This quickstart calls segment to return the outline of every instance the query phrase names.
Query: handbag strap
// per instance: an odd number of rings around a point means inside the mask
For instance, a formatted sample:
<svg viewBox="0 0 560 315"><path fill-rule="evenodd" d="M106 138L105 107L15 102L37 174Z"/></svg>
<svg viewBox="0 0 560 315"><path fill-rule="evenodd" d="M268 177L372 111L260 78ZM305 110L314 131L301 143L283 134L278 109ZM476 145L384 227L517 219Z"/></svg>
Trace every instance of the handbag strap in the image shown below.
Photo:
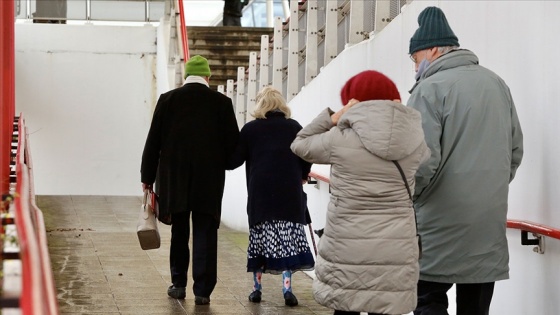
<svg viewBox="0 0 560 315"><path fill-rule="evenodd" d="M402 169L400 165L397 160L393 160L391 161L395 164L399 171L404 183L408 193L410 199L412 202L412 196L410 188L407 180L403 170ZM418 231L417 227L417 224L416 211L413 209L415 221L416 228Z"/></svg>
<svg viewBox="0 0 560 315"><path fill-rule="evenodd" d="M410 199L412 202L412 196L410 188L407 180L403 170L402 169L399 163L395 160L391 161L395 164L399 171L404 183L408 193Z"/></svg>
<svg viewBox="0 0 560 315"><path fill-rule="evenodd" d="M148 197L149 191L147 188L145 191L144 189L142 203L144 209L146 206L148 201Z"/></svg>

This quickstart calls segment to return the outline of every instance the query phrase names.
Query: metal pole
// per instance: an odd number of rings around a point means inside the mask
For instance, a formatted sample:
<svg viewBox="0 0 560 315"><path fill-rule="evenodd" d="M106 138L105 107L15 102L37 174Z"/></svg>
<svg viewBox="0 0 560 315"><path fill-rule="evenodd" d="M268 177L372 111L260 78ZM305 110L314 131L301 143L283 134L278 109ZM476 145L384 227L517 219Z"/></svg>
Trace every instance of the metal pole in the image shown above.
<svg viewBox="0 0 560 315"><path fill-rule="evenodd" d="M31 19L31 7L30 9L31 4L31 0L26 0L26 17L27 19Z"/></svg>
<svg viewBox="0 0 560 315"><path fill-rule="evenodd" d="M88 23L91 19L91 0L86 0L86 21L88 21Z"/></svg>
<svg viewBox="0 0 560 315"><path fill-rule="evenodd" d="M274 5L273 0L267 0L266 4L267 20L267 27L274 27Z"/></svg>
<svg viewBox="0 0 560 315"><path fill-rule="evenodd" d="M149 0L145 0L145 22L149 22L150 20L150 7Z"/></svg>
<svg viewBox="0 0 560 315"><path fill-rule="evenodd" d="M284 20L286 20L290 15L290 11L289 4L288 0L282 0L282 4L284 15Z"/></svg>

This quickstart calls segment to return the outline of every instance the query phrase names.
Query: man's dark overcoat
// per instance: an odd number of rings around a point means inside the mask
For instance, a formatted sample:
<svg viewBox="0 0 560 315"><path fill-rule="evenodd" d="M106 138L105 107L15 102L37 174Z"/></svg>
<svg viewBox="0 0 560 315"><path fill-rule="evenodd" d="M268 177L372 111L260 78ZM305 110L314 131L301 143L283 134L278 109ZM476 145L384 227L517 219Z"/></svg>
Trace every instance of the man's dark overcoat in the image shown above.
<svg viewBox="0 0 560 315"><path fill-rule="evenodd" d="M231 100L223 94L212 90L200 83L188 83L181 87L161 95L157 103L143 153L141 169L141 182L149 184L154 183L159 168L158 190L159 194L159 206L162 211L168 210L171 214L188 211L212 214L219 223L224 188L227 157L232 154L239 136L239 132Z"/></svg>

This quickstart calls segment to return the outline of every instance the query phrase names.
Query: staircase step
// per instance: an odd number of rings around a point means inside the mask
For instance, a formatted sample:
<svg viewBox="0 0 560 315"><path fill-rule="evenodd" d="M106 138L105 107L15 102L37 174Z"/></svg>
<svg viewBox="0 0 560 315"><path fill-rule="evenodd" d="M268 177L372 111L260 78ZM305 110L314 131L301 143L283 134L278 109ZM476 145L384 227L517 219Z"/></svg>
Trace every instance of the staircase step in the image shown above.
<svg viewBox="0 0 560 315"><path fill-rule="evenodd" d="M216 89L218 85L226 85L229 79L237 80L237 75L238 67L243 67L248 68L250 51L260 53L261 35L268 35L272 38L273 28L228 27L216 27L192 26L187 27L189 42L189 50L190 56L201 55L208 59L212 74L210 81L211 88Z"/></svg>

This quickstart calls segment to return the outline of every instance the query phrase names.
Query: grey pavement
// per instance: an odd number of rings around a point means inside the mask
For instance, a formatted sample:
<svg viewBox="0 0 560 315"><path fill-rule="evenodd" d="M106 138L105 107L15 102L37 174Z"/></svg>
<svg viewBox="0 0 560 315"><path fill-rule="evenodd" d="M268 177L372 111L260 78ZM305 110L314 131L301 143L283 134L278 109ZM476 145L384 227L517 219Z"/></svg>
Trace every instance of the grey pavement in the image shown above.
<svg viewBox="0 0 560 315"><path fill-rule="evenodd" d="M263 275L263 301L259 304L248 302L248 295L252 289L252 274L246 272L246 253L248 233L233 230L222 224L219 230L218 259L218 283L211 297L211 305L195 306L191 280L188 284L186 300L176 300L168 297L166 291L170 283L169 259L170 227L159 224L162 243L159 249L145 251L141 249L136 234L136 224L142 197L93 196L37 196L37 204L44 214L51 261L56 287L60 313L65 314L233 314L314 314L329 315L334 312L319 305L312 299L312 279L302 271L293 275L293 292L298 298L300 306L290 307L284 305L281 275Z"/></svg>

